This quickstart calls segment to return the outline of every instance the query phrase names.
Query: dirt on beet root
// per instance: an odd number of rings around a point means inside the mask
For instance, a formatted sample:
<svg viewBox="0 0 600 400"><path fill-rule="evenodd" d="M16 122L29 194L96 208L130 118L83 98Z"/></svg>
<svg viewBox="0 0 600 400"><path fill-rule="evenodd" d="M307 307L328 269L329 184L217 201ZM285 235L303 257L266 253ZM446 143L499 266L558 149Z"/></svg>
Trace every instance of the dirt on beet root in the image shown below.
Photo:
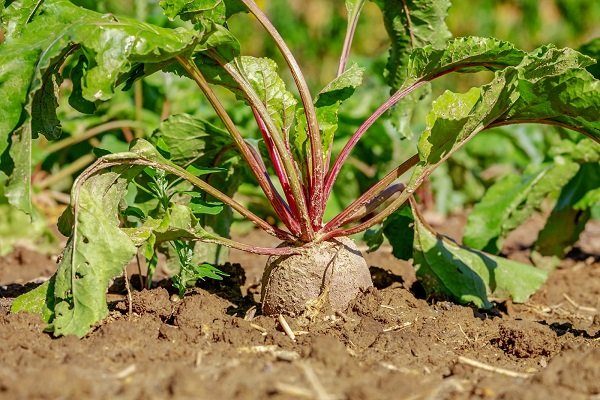
<svg viewBox="0 0 600 400"><path fill-rule="evenodd" d="M560 265L540 291L526 304L502 304L487 313L448 302L434 302L424 299L410 264L393 259L386 248L367 256L375 286L354 299L345 311L318 316L309 327L294 318L285 317L296 339L285 334L278 319L259 315L260 278L265 258L233 252L232 263L222 267L230 275L223 282L205 281L180 300L164 280L151 290L134 291L129 305L122 280L115 281L109 295L111 313L109 318L83 340L67 337L55 339L43 332L44 324L34 315L8 313L12 298L36 285L36 281L54 271L54 260L22 250L0 261L0 399L388 399L600 399L600 256L592 250L598 241L598 226L591 223L577 248ZM519 259L527 252L527 231L521 230L509 243L509 257ZM440 230L461 226L460 222L448 221ZM253 239L272 245L270 239L253 234ZM130 279L135 287L140 278L134 274ZM536 229L534 221L523 229Z"/></svg>

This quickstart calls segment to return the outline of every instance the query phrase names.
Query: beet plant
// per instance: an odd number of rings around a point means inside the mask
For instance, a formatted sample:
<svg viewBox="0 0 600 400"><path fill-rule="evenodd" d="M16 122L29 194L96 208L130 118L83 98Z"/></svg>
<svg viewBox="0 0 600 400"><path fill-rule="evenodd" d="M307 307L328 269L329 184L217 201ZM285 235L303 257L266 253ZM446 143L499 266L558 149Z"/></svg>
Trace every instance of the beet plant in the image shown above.
<svg viewBox="0 0 600 400"><path fill-rule="evenodd" d="M343 310L352 298L372 284L368 266L351 236L381 225L378 240L387 235L397 254L411 253L426 289L486 308L492 299L523 301L546 279L544 271L462 246L435 234L419 214L414 193L429 175L473 137L493 127L533 123L554 125L587 135L584 145L597 153L600 136L600 89L598 81L585 69L596 61L574 50L547 45L528 53L496 38L452 37L444 22L449 5L449 0L376 0L392 43L384 75L392 94L381 93L381 105L360 126L337 155L332 149L341 105L358 91L365 70L349 61L354 34L365 0L346 0L348 27L337 71L332 71L333 80L316 94L311 93L300 66L274 25L253 0L163 0L159 3L177 28L160 27L127 18L85 10L65 0L14 1L3 10L4 42L0 47L0 152L6 180L4 194L14 206L30 211L31 140L42 134L50 141L60 136L60 122L56 115L57 88L65 78L73 81L69 103L80 112L93 112L95 105L132 86L135 81L161 70L193 79L221 122L220 128L188 115L172 115L152 137L135 141L128 152L104 155L78 177L71 191L71 204L58 225L70 237L54 277L47 283L15 300L12 310L41 312L55 335L73 334L82 336L107 315L106 292L110 281L119 275L139 250L155 266L158 248L167 248L181 263L175 283L183 293L187 282L204 277L219 278L218 269L195 259L194 242L213 244L269 256L263 279L262 308L264 314L303 314L328 305L335 310ZM459 93L446 91L433 102L414 155L400 164L332 219L324 221L325 207L344 163L374 122L394 111L409 112L433 81L451 73L469 73L491 70L493 77L487 84ZM250 13L274 41L287 65L298 95L288 90L273 60L242 55L239 44L228 28L229 18L240 11ZM221 215L232 210L282 242L278 247L266 248L232 240L215 228ZM243 161L281 222L272 225L234 198L237 176L242 173L233 158ZM227 89L252 109L261 143L245 138L218 97L217 86ZM131 191L148 193L154 201L151 206L132 204ZM402 184L399 180L412 170Z"/></svg>

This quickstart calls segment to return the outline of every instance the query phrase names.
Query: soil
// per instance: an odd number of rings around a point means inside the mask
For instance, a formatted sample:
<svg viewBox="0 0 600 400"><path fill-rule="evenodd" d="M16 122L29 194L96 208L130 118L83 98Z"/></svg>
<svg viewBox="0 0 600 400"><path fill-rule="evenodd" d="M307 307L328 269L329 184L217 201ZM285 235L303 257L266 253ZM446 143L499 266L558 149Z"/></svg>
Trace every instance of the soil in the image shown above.
<svg viewBox="0 0 600 400"><path fill-rule="evenodd" d="M393 259L387 247L367 256L375 286L354 299L345 311L318 316L308 328L300 325L301 320L285 317L296 339L285 334L278 319L259 314L260 279L266 258L232 252L231 263L222 267L230 276L221 282L205 281L179 300L165 281L152 290L134 291L130 315L121 279L115 282L109 295L111 316L83 340L72 337L54 338L43 332L43 323L33 315L8 313L12 299L52 273L55 264L54 259L21 249L0 262L0 399L389 399L600 399L600 255L597 250L600 239L599 223L589 223L584 236L536 295L526 304L503 303L486 313L464 306L424 299L411 264ZM510 237L505 248L508 257L522 260L529 257L529 241L539 227L535 219ZM444 233L458 239L465 218L458 215L436 227ZM252 239L262 245L274 245L271 239L253 232ZM135 286L139 278L134 275L130 279Z"/></svg>

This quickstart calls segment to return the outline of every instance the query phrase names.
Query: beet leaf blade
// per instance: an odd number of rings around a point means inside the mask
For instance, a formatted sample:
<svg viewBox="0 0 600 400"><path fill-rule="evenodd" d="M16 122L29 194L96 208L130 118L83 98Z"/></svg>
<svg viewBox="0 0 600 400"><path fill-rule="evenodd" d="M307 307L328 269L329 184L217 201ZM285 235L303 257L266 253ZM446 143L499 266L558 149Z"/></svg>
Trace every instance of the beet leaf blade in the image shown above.
<svg viewBox="0 0 600 400"><path fill-rule="evenodd" d="M170 29L158 27L131 19L98 13L78 7L65 0L48 0L35 5L39 15L33 15L30 6L20 9L20 16L27 14L27 18L18 20L18 27L0 46L0 107L7 116L0 123L0 154L9 146L13 166L1 166L10 177L7 194L12 204L26 211L30 211L30 178L31 140L41 133L53 140L61 133L56 116L55 82L57 69L68 54L76 50L88 60L87 69L81 73L81 94L84 99L91 102L108 100L112 97L121 78L135 68L149 64L160 64L189 49L195 41L196 33L184 28Z"/></svg>
<svg viewBox="0 0 600 400"><path fill-rule="evenodd" d="M106 293L110 280L122 273L123 269L135 254L136 246L119 227L118 210L119 204L126 191L128 180L120 176L123 171L115 172L111 171L92 177L81 185L76 202L75 226L56 274L54 292L55 304L51 330L56 335L75 335L81 337L88 333L93 325L107 316ZM130 169L127 165L124 170Z"/></svg>
<svg viewBox="0 0 600 400"><path fill-rule="evenodd" d="M446 295L462 303L471 303L480 308L491 308L491 300L502 301L510 299L515 302L520 303L525 302L546 281L547 273L534 267L460 246L452 241L433 232L417 217L415 221L414 256L414 262L417 267L417 276L423 284L429 294Z"/></svg>

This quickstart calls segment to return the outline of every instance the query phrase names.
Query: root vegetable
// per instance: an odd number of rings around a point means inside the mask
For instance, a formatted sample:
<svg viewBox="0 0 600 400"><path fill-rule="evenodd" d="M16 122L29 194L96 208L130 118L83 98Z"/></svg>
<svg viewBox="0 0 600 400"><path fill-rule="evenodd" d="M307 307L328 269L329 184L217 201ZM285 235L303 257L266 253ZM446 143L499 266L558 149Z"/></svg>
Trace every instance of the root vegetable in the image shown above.
<svg viewBox="0 0 600 400"><path fill-rule="evenodd" d="M354 242L348 238L342 237L331 241L322 242L306 247L302 254L298 254L287 256L273 256L269 258L262 280L262 291L261 296L262 310L265 315L285 314L290 315L300 315L305 311L308 305L324 297L334 311L343 311L352 299L363 290L373 285L367 263Z"/></svg>

